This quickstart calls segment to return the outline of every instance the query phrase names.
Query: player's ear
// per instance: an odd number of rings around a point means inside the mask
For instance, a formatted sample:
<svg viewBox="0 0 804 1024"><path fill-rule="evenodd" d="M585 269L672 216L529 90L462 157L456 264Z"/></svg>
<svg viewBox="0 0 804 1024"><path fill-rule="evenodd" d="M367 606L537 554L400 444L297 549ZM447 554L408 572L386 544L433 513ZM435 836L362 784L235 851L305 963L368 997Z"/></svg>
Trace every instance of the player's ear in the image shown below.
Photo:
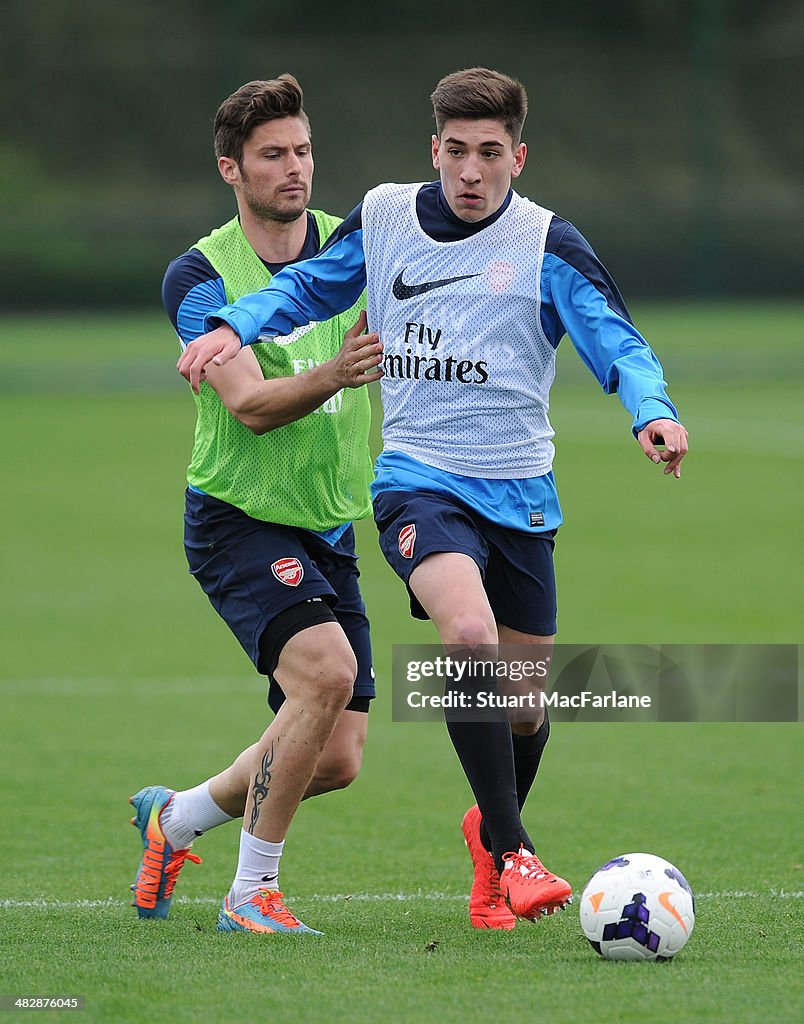
<svg viewBox="0 0 804 1024"><path fill-rule="evenodd" d="M222 178L228 185L232 186L239 183L240 177L238 163L233 159L222 155L218 160L218 168Z"/></svg>
<svg viewBox="0 0 804 1024"><path fill-rule="evenodd" d="M518 177L521 173L524 167L527 154L527 148L525 143L520 142L514 151L514 162L512 170L512 178Z"/></svg>
<svg viewBox="0 0 804 1024"><path fill-rule="evenodd" d="M440 167L439 159L440 141L438 135L433 135L431 144L432 148L432 161L434 169L439 169Z"/></svg>

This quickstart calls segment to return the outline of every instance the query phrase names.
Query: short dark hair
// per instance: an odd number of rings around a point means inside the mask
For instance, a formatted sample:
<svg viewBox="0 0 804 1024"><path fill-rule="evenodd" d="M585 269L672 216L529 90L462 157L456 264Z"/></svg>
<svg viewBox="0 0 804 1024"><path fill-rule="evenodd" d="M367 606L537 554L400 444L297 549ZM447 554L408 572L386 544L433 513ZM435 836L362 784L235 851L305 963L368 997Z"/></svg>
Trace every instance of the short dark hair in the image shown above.
<svg viewBox="0 0 804 1024"><path fill-rule="evenodd" d="M309 133L310 129L309 120L303 109L303 91L296 78L287 72L271 80L256 80L243 85L220 105L214 120L214 144L216 157L226 156L241 164L244 144L255 127L271 120L288 117L297 117L303 120Z"/></svg>
<svg viewBox="0 0 804 1024"><path fill-rule="evenodd" d="M516 146L520 141L522 129L527 113L527 94L521 82L499 72L481 67L476 67L455 72L443 78L438 84L431 96L437 134L440 138L445 121L452 119L478 120L485 118L500 120Z"/></svg>

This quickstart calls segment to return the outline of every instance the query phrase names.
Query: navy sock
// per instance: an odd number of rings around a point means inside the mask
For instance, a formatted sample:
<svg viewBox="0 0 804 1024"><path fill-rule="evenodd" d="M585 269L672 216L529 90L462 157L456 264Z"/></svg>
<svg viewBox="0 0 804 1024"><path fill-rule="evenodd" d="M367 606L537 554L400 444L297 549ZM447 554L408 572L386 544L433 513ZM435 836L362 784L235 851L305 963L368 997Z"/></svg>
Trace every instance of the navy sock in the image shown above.
<svg viewBox="0 0 804 1024"><path fill-rule="evenodd" d="M550 734L550 724L546 707L544 721L536 733L524 735L512 733L512 744L515 773L515 779L518 807L521 811L535 779L544 749ZM481 824L480 834L482 843L487 850L492 851L492 843L484 820Z"/></svg>
<svg viewBox="0 0 804 1024"><path fill-rule="evenodd" d="M510 851L517 852L522 844L531 849L530 840L522 825L519 812L513 742L509 722L503 708L484 712L485 721L472 720L475 716L450 708L445 715L448 732L483 818L490 841L490 850L500 871L503 865L503 855ZM470 696L469 707L476 707L476 702L471 682L466 682L461 688Z"/></svg>

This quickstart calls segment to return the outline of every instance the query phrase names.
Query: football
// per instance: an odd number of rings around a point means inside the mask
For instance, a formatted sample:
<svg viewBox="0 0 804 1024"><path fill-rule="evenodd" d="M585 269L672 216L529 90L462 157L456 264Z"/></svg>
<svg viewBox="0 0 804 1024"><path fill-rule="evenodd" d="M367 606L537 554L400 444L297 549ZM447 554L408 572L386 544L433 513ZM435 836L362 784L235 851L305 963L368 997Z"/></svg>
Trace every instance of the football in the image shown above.
<svg viewBox="0 0 804 1024"><path fill-rule="evenodd" d="M645 852L620 855L606 863L591 877L582 894L580 904L580 921L584 934L594 949L604 958L612 960L669 960L686 945L694 926L694 896L686 879L674 865L660 857Z"/></svg>

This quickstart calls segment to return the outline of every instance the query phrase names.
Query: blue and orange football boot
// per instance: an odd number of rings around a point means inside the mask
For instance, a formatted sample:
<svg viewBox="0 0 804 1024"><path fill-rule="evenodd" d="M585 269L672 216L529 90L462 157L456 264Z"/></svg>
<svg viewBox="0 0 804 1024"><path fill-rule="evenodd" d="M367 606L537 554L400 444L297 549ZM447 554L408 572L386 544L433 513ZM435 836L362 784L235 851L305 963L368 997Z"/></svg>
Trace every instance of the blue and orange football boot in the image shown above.
<svg viewBox="0 0 804 1024"><path fill-rule="evenodd" d="M217 930L226 932L241 931L266 934L281 933L322 935L322 933L306 926L288 910L283 901L283 893L277 890L261 889L253 896L239 905L231 906L228 895L223 900L218 918Z"/></svg>
<svg viewBox="0 0 804 1024"><path fill-rule="evenodd" d="M565 908L567 904L572 902L572 890L568 882L549 871L535 855L523 847L517 853L511 852L504 854L504 867L500 875L500 887L513 914L524 920L535 921L546 915L551 915Z"/></svg>
<svg viewBox="0 0 804 1024"><path fill-rule="evenodd" d="M480 833L482 818L478 805L474 805L466 813L462 822L462 830L473 864L474 876L469 901L469 914L472 927L479 929L489 929L512 930L516 924L516 917L509 908L500 887L500 877L491 854L483 845Z"/></svg>
<svg viewBox="0 0 804 1024"><path fill-rule="evenodd" d="M173 798L175 792L160 786L151 786L143 789L129 799L137 812L130 823L139 829L142 839L144 850L135 881L130 887L134 895L132 904L141 918L167 918L177 878L186 860L201 864L201 858L191 853L189 849L174 850L163 833L160 822L161 813Z"/></svg>

